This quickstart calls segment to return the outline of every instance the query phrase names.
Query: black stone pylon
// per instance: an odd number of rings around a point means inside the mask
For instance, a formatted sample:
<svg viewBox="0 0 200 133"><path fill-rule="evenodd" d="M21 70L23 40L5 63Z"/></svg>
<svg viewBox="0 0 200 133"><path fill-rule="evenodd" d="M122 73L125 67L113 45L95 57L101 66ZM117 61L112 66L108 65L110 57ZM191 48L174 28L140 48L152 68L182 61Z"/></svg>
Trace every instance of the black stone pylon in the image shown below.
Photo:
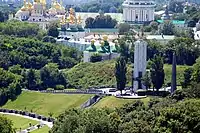
<svg viewBox="0 0 200 133"><path fill-rule="evenodd" d="M176 80L176 54L174 51L173 55L173 59L172 68L172 72L171 85L171 94L173 94L176 89L177 85Z"/></svg>

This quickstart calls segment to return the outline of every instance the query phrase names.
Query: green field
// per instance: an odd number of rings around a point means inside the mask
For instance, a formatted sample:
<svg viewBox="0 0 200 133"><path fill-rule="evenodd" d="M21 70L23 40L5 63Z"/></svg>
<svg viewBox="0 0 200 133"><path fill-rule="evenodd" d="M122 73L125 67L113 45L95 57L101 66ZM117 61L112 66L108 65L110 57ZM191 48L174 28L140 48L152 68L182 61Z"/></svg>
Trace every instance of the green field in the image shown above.
<svg viewBox="0 0 200 133"><path fill-rule="evenodd" d="M5 108L9 109L26 110L32 112L30 111L43 115L48 116L49 112L53 113L53 117L55 117L57 116L65 110L70 108L74 108L79 107L91 97L93 95L76 94L72 95L64 94L52 94L48 93L30 92L23 92L15 101L11 101L7 102L7 104L2 107Z"/></svg>
<svg viewBox="0 0 200 133"><path fill-rule="evenodd" d="M50 131L49 127L45 126L39 129L35 130L32 132L30 133L48 133L49 129Z"/></svg>
<svg viewBox="0 0 200 133"><path fill-rule="evenodd" d="M19 116L9 115L3 115L5 114L1 115L4 116L11 120L12 120L13 124L13 127L18 131L21 127L21 129L25 129L29 127L29 123L32 123L30 124L35 125L39 123L40 122L36 121L24 118Z"/></svg>
<svg viewBox="0 0 200 133"><path fill-rule="evenodd" d="M93 106L96 107L100 108L107 107L112 108L119 107L127 103L134 102L132 101L138 100L140 99L123 99L117 98L113 96L107 96L109 97L105 97L102 99L96 104ZM147 104L150 99L149 97L145 98L140 100L144 102L144 104Z"/></svg>

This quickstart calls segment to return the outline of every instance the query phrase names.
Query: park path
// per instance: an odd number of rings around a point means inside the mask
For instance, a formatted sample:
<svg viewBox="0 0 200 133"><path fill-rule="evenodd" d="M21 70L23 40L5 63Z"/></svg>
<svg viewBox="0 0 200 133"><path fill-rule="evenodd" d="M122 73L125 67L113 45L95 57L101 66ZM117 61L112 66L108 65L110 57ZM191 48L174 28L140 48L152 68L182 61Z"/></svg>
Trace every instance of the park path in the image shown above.
<svg viewBox="0 0 200 133"><path fill-rule="evenodd" d="M35 130L39 130L38 129L37 125L40 125L40 129L41 128L45 125L41 123L36 125L35 125L23 130L16 132L17 133L29 133Z"/></svg>
<svg viewBox="0 0 200 133"><path fill-rule="evenodd" d="M34 118L28 116L24 116L19 114L10 113L0 112L0 114L11 115L17 116L29 119L37 121L43 124L49 126L47 127L52 128L53 126L53 122L44 121L40 119ZM27 124L28 124L28 123L27 122Z"/></svg>

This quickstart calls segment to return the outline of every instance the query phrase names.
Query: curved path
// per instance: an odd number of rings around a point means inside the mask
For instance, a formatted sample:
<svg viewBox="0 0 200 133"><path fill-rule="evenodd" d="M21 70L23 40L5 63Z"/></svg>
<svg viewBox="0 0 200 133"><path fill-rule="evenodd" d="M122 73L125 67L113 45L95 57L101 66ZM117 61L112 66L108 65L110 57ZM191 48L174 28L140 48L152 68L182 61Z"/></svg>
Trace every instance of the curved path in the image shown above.
<svg viewBox="0 0 200 133"><path fill-rule="evenodd" d="M22 115L13 113L10 113L0 112L0 114L11 115L17 116L29 119L33 120L38 121L46 125L50 128L54 127L53 126L53 122L44 121L40 119L34 118L27 116Z"/></svg>

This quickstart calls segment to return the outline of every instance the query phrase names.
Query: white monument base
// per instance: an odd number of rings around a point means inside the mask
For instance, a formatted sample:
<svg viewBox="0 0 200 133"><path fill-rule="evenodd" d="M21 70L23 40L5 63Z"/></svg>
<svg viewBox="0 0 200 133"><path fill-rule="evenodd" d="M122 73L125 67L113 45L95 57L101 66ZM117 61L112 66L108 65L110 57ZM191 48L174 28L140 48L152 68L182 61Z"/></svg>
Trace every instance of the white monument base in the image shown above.
<svg viewBox="0 0 200 133"><path fill-rule="evenodd" d="M117 98L130 99L140 99L148 97L146 96L139 96L136 94L137 95L132 94L132 95L125 96L121 95L123 96L120 95L115 97Z"/></svg>

